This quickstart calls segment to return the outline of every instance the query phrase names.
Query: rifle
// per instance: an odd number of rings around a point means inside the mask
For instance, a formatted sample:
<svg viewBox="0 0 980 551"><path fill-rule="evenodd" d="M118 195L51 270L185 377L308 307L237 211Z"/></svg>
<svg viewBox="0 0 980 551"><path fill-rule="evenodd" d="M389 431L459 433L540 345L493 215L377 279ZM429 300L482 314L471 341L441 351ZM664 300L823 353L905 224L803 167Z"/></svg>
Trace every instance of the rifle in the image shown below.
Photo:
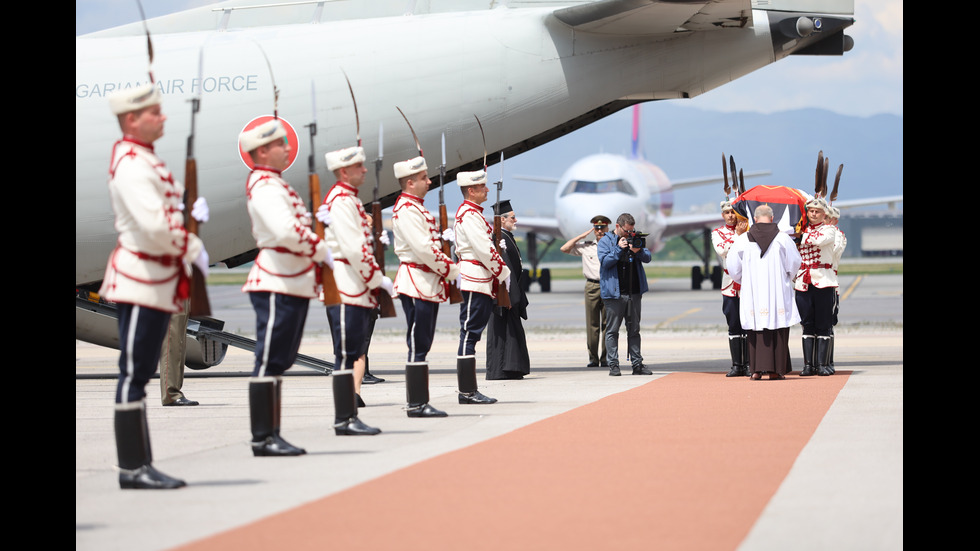
<svg viewBox="0 0 980 551"><path fill-rule="evenodd" d="M376 181L372 206L372 233L374 237L374 257L384 277L384 256L383 247L378 239L383 231L379 198L380 174L383 156L383 125L379 130L379 156L375 163ZM383 289L377 288L374 293L380 307L380 317L395 317L396 313L392 299ZM361 147L359 116L355 97L352 86L346 73L342 71L345 77L352 99L355 114L357 146Z"/></svg>
<svg viewBox="0 0 980 551"><path fill-rule="evenodd" d="M500 199L500 193L503 183L503 166L504 154L501 150L501 179L495 183L497 190L497 198L494 207L493 241L498 253L503 261L503 254L500 247L500 243L502 238L501 227L501 215L499 211ZM510 300L509 291L505 285L501 290L499 282L494 281L497 286L497 306L504 308L510 308L512 305ZM512 281L518 278L514 277ZM511 274L512 278L515 275Z"/></svg>
<svg viewBox="0 0 980 551"><path fill-rule="evenodd" d="M440 236L448 229L448 217L447 210L444 198L444 188L446 168L446 157L445 136L443 132L441 139L442 151L441 164L439 169L440 173L439 202L439 219ZM460 290L453 284L449 284L449 294L450 304L457 304L462 302L462 296ZM442 239L442 251L448 258L452 258L449 241Z"/></svg>
<svg viewBox="0 0 980 551"><path fill-rule="evenodd" d="M308 161L311 212L315 214L313 218L315 232L319 239L323 241L325 231L323 223L316 218L315 212L321 202L319 178L315 168L314 140L317 130L315 99L315 84L311 82L313 121L309 124L311 145ZM318 267L323 294L323 301L326 306L340 304L341 300L332 269L325 264Z"/></svg>
<svg viewBox="0 0 980 551"><path fill-rule="evenodd" d="M185 190L184 203L187 209L192 208L198 197L197 174L196 160L194 154L195 120L200 107L200 97L192 97L191 102L191 115L190 134L187 140L187 151L185 167ZM211 310L204 275L197 266L193 266L189 292L190 298L189 317L211 316ZM198 235L199 231L198 222L188 210L185 217L185 228L189 234ZM202 67L203 57L202 51L198 67Z"/></svg>
<svg viewBox="0 0 980 551"><path fill-rule="evenodd" d="M373 194L373 201L371 205L372 217L372 232L374 239L374 253L375 259L383 275L385 271L384 247L380 240L380 236L384 232L382 220L382 210L379 197L380 187L380 175L383 164L383 123L379 128L379 142L378 157L375 162L375 168L376 182ZM380 317L385 318L395 317L396 313L392 298L385 291L379 291L377 295L380 311Z"/></svg>

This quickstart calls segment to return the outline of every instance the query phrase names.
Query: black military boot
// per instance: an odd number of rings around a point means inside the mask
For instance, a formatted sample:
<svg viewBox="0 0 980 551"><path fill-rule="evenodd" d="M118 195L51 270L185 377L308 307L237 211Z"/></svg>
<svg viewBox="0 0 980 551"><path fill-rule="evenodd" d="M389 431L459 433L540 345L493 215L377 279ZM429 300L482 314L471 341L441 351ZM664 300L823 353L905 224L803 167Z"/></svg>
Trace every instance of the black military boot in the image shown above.
<svg viewBox="0 0 980 551"><path fill-rule="evenodd" d="M406 365L406 391L408 407L407 412L408 417L446 417L448 414L429 405L429 374L427 362L411 362Z"/></svg>
<svg viewBox="0 0 980 551"><path fill-rule="evenodd" d="M826 376L833 374L828 364L829 363L831 337L818 337L817 339L814 363L817 375Z"/></svg>
<svg viewBox="0 0 980 551"><path fill-rule="evenodd" d="M802 347L803 351L804 367L799 376L812 376L818 374L814 361L814 354L816 345L814 336L804 335L802 339Z"/></svg>
<svg viewBox="0 0 980 551"><path fill-rule="evenodd" d="M144 401L115 405L114 424L119 471L119 484L122 489L173 489L187 486L183 480L173 478L155 469L152 465L152 455Z"/></svg>
<svg viewBox="0 0 980 551"><path fill-rule="evenodd" d="M835 335L832 333L830 337L828 357L828 362L827 364L830 374L835 374L834 356L835 344Z"/></svg>
<svg viewBox="0 0 980 551"><path fill-rule="evenodd" d="M476 375L476 361L475 356L458 356L457 361L458 398L459 404L491 404L497 402L496 398L491 398L484 395L478 391Z"/></svg>
<svg viewBox="0 0 980 551"><path fill-rule="evenodd" d="M251 446L254 456L293 456L305 454L305 449L294 446L280 437L281 410L281 379L274 377L255 377L249 381L249 397L251 428L252 435Z"/></svg>
<svg viewBox="0 0 980 551"><path fill-rule="evenodd" d="M748 346L748 340L746 334L742 334L740 337L741 346L742 350L742 361L740 371L741 376L750 376L750 368L749 370L750 360Z"/></svg>
<svg viewBox="0 0 980 551"><path fill-rule="evenodd" d="M732 362L732 366L726 376L727 377L734 377L743 376L742 370L743 366L742 351L743 353L742 341L741 337L729 335L729 345Z"/></svg>
<svg viewBox="0 0 980 551"><path fill-rule="evenodd" d="M369 364L370 364L369 357L365 356L365 371L361 383L370 385L385 382L385 379L377 377L370 373Z"/></svg>
<svg viewBox="0 0 980 551"><path fill-rule="evenodd" d="M381 433L380 429L368 426L358 419L354 388L353 370L335 370L332 374L333 379L332 383L335 406L335 421L334 426L336 435L375 435Z"/></svg>

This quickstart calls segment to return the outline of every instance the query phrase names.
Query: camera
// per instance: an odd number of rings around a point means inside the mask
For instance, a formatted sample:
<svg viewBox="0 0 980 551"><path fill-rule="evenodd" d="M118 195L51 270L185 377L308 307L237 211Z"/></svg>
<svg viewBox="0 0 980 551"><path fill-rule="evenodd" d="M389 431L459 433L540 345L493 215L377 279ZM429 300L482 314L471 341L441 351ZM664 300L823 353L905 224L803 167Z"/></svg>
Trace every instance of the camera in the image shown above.
<svg viewBox="0 0 980 551"><path fill-rule="evenodd" d="M631 231L626 233L625 237L627 241L630 248L634 248L641 249L646 247L646 242L645 238L650 234L646 233L643 233L635 231Z"/></svg>

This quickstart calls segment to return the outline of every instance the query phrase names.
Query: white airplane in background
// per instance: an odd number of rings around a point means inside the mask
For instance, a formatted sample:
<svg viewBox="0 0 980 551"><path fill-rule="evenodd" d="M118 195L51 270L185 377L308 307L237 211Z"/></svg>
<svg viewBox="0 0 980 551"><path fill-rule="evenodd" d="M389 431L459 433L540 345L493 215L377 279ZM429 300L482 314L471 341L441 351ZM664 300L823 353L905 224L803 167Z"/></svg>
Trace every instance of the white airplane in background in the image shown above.
<svg viewBox="0 0 980 551"><path fill-rule="evenodd" d="M603 153L587 156L572 164L560 178L514 176L522 180L556 183L555 200L555 218L531 217L520 216L519 229L528 232L528 253L530 257L532 280L537 279L545 292L550 288L549 270L544 269L537 275L537 263L557 239L569 239L580 234L589 227L589 222L594 216L602 214L614 221L620 213L628 212L634 216L636 230L647 234L647 246L653 253L663 249L665 239L699 230L708 243L701 249L696 248L690 239L684 238L702 260L704 267L696 266L692 273L692 279L700 288L702 274L709 274L708 266L713 255L710 248L710 235L702 230L716 227L722 223L720 213L673 215L673 191L682 188L715 184L720 191L724 179L722 175L686 179L671 182L662 169L644 159L640 149L640 105L633 108L632 147L630 157ZM537 253L537 239L540 233L552 237L541 253ZM771 175L769 170L744 173L745 178ZM715 278L719 289L721 281L720 271Z"/></svg>
<svg viewBox="0 0 980 551"><path fill-rule="evenodd" d="M843 55L854 43L843 31L853 23L853 0L699 0L510 1L505 7L485 0L419 1L407 3L403 0L351 0L343 2L271 0L256 6L253 0L232 0L148 20L153 46L152 71L164 95L163 109L168 118L165 136L155 144L157 152L181 181L191 121L190 98L201 98L194 140L200 194L208 198L212 220L200 230L212 261L234 266L252 260L256 251L245 206L244 183L248 171L236 144L239 133L254 117L272 115L274 87L278 88L278 115L288 125L297 165L283 175L300 194L307 194L308 124L317 119L315 170L325 176L323 153L354 143L354 110L344 73L348 75L357 100L361 134L370 164L380 150L374 129L384 126L384 162L379 185L381 204L390 205L399 191L390 163L417 155L415 144L396 107L405 111L426 150L436 151L442 132L448 140L447 182L459 171L482 169L485 149L474 115L483 122L489 159L509 158L642 101L695 97L790 55ZM96 290L116 238L106 184L108 154L120 131L105 99L111 91L147 81L147 39L142 21L76 37L76 289ZM105 331L91 328L76 308L76 337L89 340ZM430 161L432 178L439 168Z"/></svg>

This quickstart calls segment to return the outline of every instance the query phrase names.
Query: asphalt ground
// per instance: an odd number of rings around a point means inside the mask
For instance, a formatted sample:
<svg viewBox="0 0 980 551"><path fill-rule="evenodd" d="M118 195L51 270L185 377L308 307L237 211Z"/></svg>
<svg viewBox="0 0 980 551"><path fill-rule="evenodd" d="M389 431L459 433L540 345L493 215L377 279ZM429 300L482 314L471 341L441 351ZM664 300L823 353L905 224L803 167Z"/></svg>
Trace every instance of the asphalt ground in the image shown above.
<svg viewBox="0 0 980 551"><path fill-rule="evenodd" d="M283 435L310 454L296 458L252 458L248 444L247 378L252 362L251 353L230 349L223 364L198 373L188 370L183 390L203 405L189 408L160 407L156 379L146 388L155 466L188 481L188 488L167 492L122 491L118 488L112 427L115 351L76 342L76 549L165 550L241 527L385 476L626 392L676 372L724 374L730 364L717 291L686 291L687 280L654 281L643 301L643 354L655 376L608 377L605 370L585 368L581 281L556 282L552 293L532 292L527 327L533 374L522 381L480 381L482 391L501 400L492 406L460 406L455 401L455 334L457 307L446 305L440 313L439 333L430 356L432 404L450 413L446 419L409 419L404 415L404 353L401 317L379 322L371 352L373 372L388 381L361 389L368 407L361 410L362 420L385 431L376 437L338 437L333 434L330 378L296 366L284 382ZM837 328L837 370L850 372L847 381L738 547L742 549L894 549L903 547L903 349L902 276L842 277L841 321ZM248 334L253 319L247 302L235 286L209 288L216 317L227 320L226 329ZM301 352L327 359L331 349L322 307L313 304ZM362 523L350 530L384 531L387 523L365 509ZM736 478L746 470L766 467L742 464L736 456L716 467ZM655 476L640 465L597 465L596 469L635 469L636 477ZM508 524L494 523L479 537L491 539ZM525 511L522 522L534 522L535 511ZM629 423L630 419L610 419L609 423Z"/></svg>

